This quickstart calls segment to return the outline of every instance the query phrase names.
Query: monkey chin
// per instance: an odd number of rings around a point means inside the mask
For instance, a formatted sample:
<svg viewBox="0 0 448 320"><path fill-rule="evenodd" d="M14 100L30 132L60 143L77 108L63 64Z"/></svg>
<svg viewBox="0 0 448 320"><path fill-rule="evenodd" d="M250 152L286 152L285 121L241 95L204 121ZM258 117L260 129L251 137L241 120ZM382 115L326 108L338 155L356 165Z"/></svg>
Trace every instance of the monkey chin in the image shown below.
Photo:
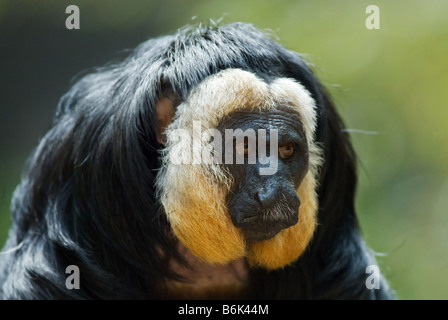
<svg viewBox="0 0 448 320"><path fill-rule="evenodd" d="M267 240L272 238L276 236L281 230L271 230L266 232L246 231L244 232L244 236L247 243L249 244L253 243Z"/></svg>

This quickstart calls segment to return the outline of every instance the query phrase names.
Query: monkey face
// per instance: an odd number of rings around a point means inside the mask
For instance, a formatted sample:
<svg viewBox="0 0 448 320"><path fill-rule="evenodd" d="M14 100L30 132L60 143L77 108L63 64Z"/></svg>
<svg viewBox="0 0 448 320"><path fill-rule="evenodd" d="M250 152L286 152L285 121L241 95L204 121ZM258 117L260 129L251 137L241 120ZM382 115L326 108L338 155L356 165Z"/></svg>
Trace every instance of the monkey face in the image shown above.
<svg viewBox="0 0 448 320"><path fill-rule="evenodd" d="M238 69L227 69L207 78L191 91L187 99L179 105L172 120L166 130L166 146L162 153L163 164L157 178L157 187L161 201L175 236L197 257L207 262L223 264L244 256L250 265L273 269L283 267L296 260L306 248L315 229L317 204L316 191L317 172L320 162L320 149L314 144L315 112L315 102L303 86L291 79L279 78L268 84L252 73ZM204 155L212 155L213 161L204 161ZM214 147L204 142L210 141L210 135L213 135ZM227 136L229 130L233 131L233 135ZM241 139L246 134L247 140Z"/></svg>
<svg viewBox="0 0 448 320"><path fill-rule="evenodd" d="M234 225L243 231L245 240L249 243L266 240L275 236L283 229L289 228L298 222L300 201L297 191L308 169L309 156L307 140L301 124L300 116L292 109L287 107L279 108L263 112L234 112L218 128L224 134L229 132L229 128L234 130L241 129L243 137L238 142L238 137L233 138L233 144L227 143L223 146L233 148L235 156L244 155L244 163L240 164L234 158L231 164L223 162L233 178L233 184L227 198L229 214ZM248 136L253 132L263 133L264 130L265 134L259 134L254 137ZM269 169L268 174L263 174L262 168ZM249 157L253 157L255 161L249 162ZM264 156L266 161L260 158Z"/></svg>

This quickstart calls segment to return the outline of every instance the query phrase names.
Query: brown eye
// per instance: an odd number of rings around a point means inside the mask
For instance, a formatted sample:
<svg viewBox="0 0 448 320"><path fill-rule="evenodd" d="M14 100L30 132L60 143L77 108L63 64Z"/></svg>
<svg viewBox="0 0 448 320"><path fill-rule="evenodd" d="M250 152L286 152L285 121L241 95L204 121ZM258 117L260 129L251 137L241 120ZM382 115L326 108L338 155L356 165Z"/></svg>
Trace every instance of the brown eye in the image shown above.
<svg viewBox="0 0 448 320"><path fill-rule="evenodd" d="M242 142L243 143L238 143L236 146L236 151L241 155L248 155L249 151L249 140L246 136Z"/></svg>
<svg viewBox="0 0 448 320"><path fill-rule="evenodd" d="M288 144L281 145L278 150L279 150L279 154L280 158L285 159L291 157L294 152L294 147L292 143L286 143Z"/></svg>
<svg viewBox="0 0 448 320"><path fill-rule="evenodd" d="M247 155L249 151L249 143L248 138L245 138L244 141L243 146L244 150L244 154Z"/></svg>

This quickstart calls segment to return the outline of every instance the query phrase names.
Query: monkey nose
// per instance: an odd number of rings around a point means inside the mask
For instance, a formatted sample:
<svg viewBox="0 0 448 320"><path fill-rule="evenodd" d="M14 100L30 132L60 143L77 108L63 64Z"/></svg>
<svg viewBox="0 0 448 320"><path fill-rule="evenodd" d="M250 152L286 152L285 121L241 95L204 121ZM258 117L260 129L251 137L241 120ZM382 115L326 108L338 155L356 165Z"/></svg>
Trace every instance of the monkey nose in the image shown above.
<svg viewBox="0 0 448 320"><path fill-rule="evenodd" d="M262 206L262 207L267 208L271 207L275 202L276 201L277 189L275 188L270 188L262 187L264 188L259 189L257 193L257 199Z"/></svg>

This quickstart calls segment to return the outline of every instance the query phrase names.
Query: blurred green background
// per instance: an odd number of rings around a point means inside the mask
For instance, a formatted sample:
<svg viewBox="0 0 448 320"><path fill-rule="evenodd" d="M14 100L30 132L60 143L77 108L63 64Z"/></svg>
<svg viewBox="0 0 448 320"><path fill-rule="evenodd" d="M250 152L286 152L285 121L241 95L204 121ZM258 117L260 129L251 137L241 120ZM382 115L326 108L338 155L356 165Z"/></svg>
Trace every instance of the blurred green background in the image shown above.
<svg viewBox="0 0 448 320"><path fill-rule="evenodd" d="M49 127L58 99L69 88L72 77L83 71L124 55L128 49L151 37L172 32L186 24L222 19L223 23L238 21L250 22L261 28L272 29L283 45L306 55L317 74L330 90L349 129L360 160L360 185L358 193L357 207L364 236L368 245L381 254L378 259L383 272L401 299L448 299L448 152L447 148L448 128L448 0L336 1L243 1L239 0L217 1L75 1L44 1L0 0L0 244L4 243L10 223L9 205L12 193L19 180L25 160ZM65 25L65 7L71 4L79 5L81 15L81 30L66 30ZM380 30L368 30L365 26L366 6L376 4L380 10Z"/></svg>

